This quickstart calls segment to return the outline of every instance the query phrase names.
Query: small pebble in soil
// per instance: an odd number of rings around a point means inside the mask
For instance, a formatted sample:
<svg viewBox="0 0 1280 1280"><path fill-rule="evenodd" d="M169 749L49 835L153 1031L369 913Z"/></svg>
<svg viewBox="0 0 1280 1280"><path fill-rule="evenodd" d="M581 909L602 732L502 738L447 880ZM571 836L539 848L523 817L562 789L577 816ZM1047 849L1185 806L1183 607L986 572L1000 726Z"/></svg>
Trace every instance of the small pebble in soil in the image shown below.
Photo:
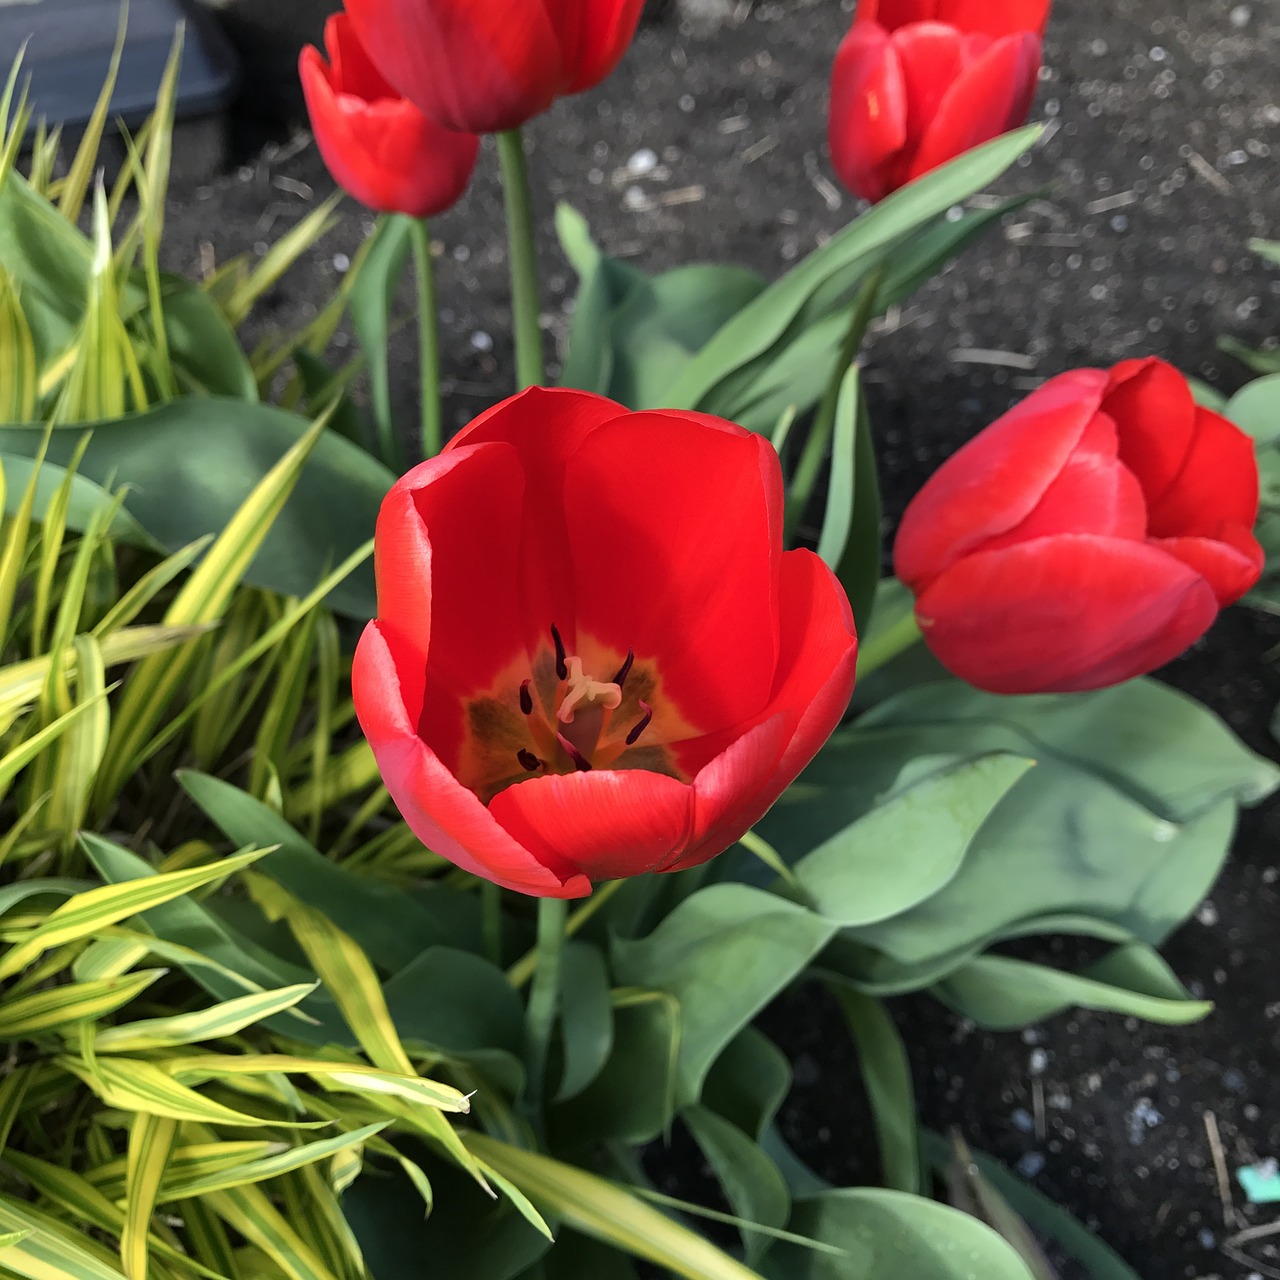
<svg viewBox="0 0 1280 1280"><path fill-rule="evenodd" d="M1217 1242L1214 1233L1206 1228L1200 1230L1197 1238L1202 1248L1207 1250L1215 1248Z"/></svg>
<svg viewBox="0 0 1280 1280"><path fill-rule="evenodd" d="M1024 1154L1017 1162L1016 1169L1020 1176L1029 1179L1035 1178L1045 1168L1046 1158L1042 1153L1032 1151Z"/></svg>
<svg viewBox="0 0 1280 1280"><path fill-rule="evenodd" d="M484 331L476 331L471 336L471 345L473 349L479 352L487 352L492 351L494 345L494 341L491 335Z"/></svg>
<svg viewBox="0 0 1280 1280"><path fill-rule="evenodd" d="M1048 1064L1048 1052L1042 1048L1036 1048L1028 1057L1028 1070L1035 1075L1043 1074Z"/></svg>
<svg viewBox="0 0 1280 1280"><path fill-rule="evenodd" d="M1012 1112L1010 1119L1016 1129L1023 1133L1031 1133L1034 1128L1034 1118L1025 1108L1019 1108Z"/></svg>
<svg viewBox="0 0 1280 1280"><path fill-rule="evenodd" d="M627 162L626 169L629 174L636 176L642 176L650 173L658 166L658 156L651 148L642 148L634 153Z"/></svg>
<svg viewBox="0 0 1280 1280"><path fill-rule="evenodd" d="M1128 1135L1131 1145L1137 1146L1142 1143L1146 1130L1156 1128L1165 1118L1154 1106L1148 1097L1140 1097L1128 1115Z"/></svg>
<svg viewBox="0 0 1280 1280"><path fill-rule="evenodd" d="M1205 900L1196 911L1196 921L1206 927L1214 927L1219 921L1219 913L1214 903L1210 900Z"/></svg>

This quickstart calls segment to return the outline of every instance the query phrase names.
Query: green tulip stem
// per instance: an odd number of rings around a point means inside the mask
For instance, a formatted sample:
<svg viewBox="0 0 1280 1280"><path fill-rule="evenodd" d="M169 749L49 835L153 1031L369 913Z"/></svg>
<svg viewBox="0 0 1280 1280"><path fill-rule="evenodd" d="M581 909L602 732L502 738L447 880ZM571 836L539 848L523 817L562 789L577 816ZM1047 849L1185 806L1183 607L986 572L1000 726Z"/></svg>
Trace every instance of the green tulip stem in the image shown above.
<svg viewBox="0 0 1280 1280"><path fill-rule="evenodd" d="M569 917L566 927L566 936L572 938L625 884L626 880L616 880L596 887L589 898ZM509 983L516 991L529 983L535 972L538 962L538 952L536 948L529 951L507 970L506 976Z"/></svg>
<svg viewBox="0 0 1280 1280"><path fill-rule="evenodd" d="M437 297L429 227L425 219L412 218L410 223L417 289L421 418L421 444L424 458L431 458L440 452L443 442Z"/></svg>
<svg viewBox="0 0 1280 1280"><path fill-rule="evenodd" d="M861 681L911 648L923 638L913 611L909 612L880 632L869 635L865 643L860 646L857 667L857 679Z"/></svg>
<svg viewBox="0 0 1280 1280"><path fill-rule="evenodd" d="M536 962L526 1013L527 1104L536 1115L544 1100L548 1054L559 1002L562 961L566 939L567 903L564 899L544 898L539 900L536 947Z"/></svg>
<svg viewBox="0 0 1280 1280"><path fill-rule="evenodd" d="M517 128L496 135L506 204L512 288L512 301L517 380L521 389L543 383L545 378L541 329L539 325L539 294L534 217L527 161L522 132Z"/></svg>
<svg viewBox="0 0 1280 1280"><path fill-rule="evenodd" d="M885 276L885 265L880 265L866 277L854 301L849 326L830 380L813 420L791 483L787 504L786 527L793 534L806 508L832 441L841 385L848 370L860 353L869 325L876 314L880 288Z"/></svg>

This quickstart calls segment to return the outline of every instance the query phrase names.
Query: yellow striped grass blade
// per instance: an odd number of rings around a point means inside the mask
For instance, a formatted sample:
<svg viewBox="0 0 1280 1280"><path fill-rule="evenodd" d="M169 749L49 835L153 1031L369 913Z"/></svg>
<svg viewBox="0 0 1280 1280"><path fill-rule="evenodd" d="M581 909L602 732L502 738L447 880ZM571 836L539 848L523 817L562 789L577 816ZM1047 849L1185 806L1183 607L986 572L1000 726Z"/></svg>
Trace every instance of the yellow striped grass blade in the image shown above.
<svg viewBox="0 0 1280 1280"><path fill-rule="evenodd" d="M290 1149L287 1143L275 1140L260 1139L254 1140L191 1142L173 1148L165 1171L162 1195L165 1187L248 1163ZM128 1164L124 1157L116 1157L85 1172L84 1179L109 1200L124 1200ZM200 1126L185 1126L189 1132L198 1131Z"/></svg>
<svg viewBox="0 0 1280 1280"><path fill-rule="evenodd" d="M460 1136L475 1157L520 1188L533 1202L571 1228L690 1280L760 1280L759 1275L697 1234L620 1187L579 1168L538 1153L513 1147L482 1134L469 1132Z"/></svg>
<svg viewBox="0 0 1280 1280"><path fill-rule="evenodd" d="M238 1075L291 1074L304 1074L337 1091L398 1100L435 1111L462 1113L470 1111L467 1096L451 1086L414 1075L404 1075L356 1063L273 1054L259 1055L229 1055L206 1054L171 1059L164 1065L174 1079L195 1082Z"/></svg>
<svg viewBox="0 0 1280 1280"><path fill-rule="evenodd" d="M266 1119L241 1112L205 1097L174 1078L169 1072L146 1060L105 1056L95 1061L92 1068L79 1058L64 1055L56 1059L57 1063L87 1085L109 1106L129 1111L181 1120L245 1127L315 1128L317 1124Z"/></svg>
<svg viewBox="0 0 1280 1280"><path fill-rule="evenodd" d="M318 984L299 984L229 1000L205 1010L120 1024L98 1031L94 1046L98 1053L132 1052L183 1045L232 1035L265 1019L292 1008L314 991ZM0 1010L0 1026L3 1026L3 1010Z"/></svg>
<svg viewBox="0 0 1280 1280"><path fill-rule="evenodd" d="M35 419L38 405L38 376L34 341L20 301L17 287L8 271L0 265L0 422L25 423Z"/></svg>
<svg viewBox="0 0 1280 1280"><path fill-rule="evenodd" d="M292 446L253 490L175 597L166 614L165 623L172 626L208 625L219 618L288 498L311 451L328 425L322 417ZM133 773L157 725L190 669L195 655L186 649L152 656L137 666L116 711L107 765L99 776L97 799L102 807L110 807L124 780Z"/></svg>
<svg viewBox="0 0 1280 1280"><path fill-rule="evenodd" d="M78 1173L51 1162L21 1153L12 1153L5 1159L39 1194L62 1214L85 1223L116 1239L122 1237L126 1219L126 1211L106 1197L94 1184ZM156 1236L151 1235L150 1244L152 1255L179 1264L183 1269L218 1280L223 1279ZM114 1266L114 1259L104 1250L100 1256Z"/></svg>
<svg viewBox="0 0 1280 1280"><path fill-rule="evenodd" d="M178 1126L175 1119L142 1113L134 1116L130 1128L127 1152L126 1206L120 1249L123 1269L130 1280L147 1280L150 1256L149 1237L151 1220L168 1160L176 1138Z"/></svg>
<svg viewBox="0 0 1280 1280"><path fill-rule="evenodd" d="M253 850L223 859L217 864L99 887L77 895L57 908L38 928L0 959L0 978L9 977L23 969L45 950L80 940L108 926L220 880L252 864L272 850Z"/></svg>
<svg viewBox="0 0 1280 1280"><path fill-rule="evenodd" d="M105 700L106 694L105 690L99 697L80 703L42 729L26 737L14 748L0 759L0 799L4 796L17 774L44 752L77 722L95 709L97 703ZM8 976L18 970L5 968L7 957L0 961L0 976Z"/></svg>
<svg viewBox="0 0 1280 1280"><path fill-rule="evenodd" d="M230 1227L264 1252L290 1280L339 1280L274 1207L264 1192L255 1187L243 1187L208 1194L203 1202L223 1219Z"/></svg>
<svg viewBox="0 0 1280 1280"><path fill-rule="evenodd" d="M0 1082L0 1153L4 1152L14 1123L22 1108L29 1084L36 1069L34 1063L12 1069Z"/></svg>
<svg viewBox="0 0 1280 1280"><path fill-rule="evenodd" d="M303 904L268 878L256 875L247 880L251 892L270 914L283 915L302 950L370 1060L385 1071L412 1078L417 1074L400 1040L373 966L356 942L321 913Z"/></svg>
<svg viewBox="0 0 1280 1280"><path fill-rule="evenodd" d="M206 535L186 545L141 576L111 607L93 629L93 634L101 638L109 636L132 621L168 584L188 569L213 541L214 535ZM189 634L199 634L208 629L207 625L201 628L180 628Z"/></svg>
<svg viewBox="0 0 1280 1280"><path fill-rule="evenodd" d="M392 1122L382 1121L356 1130L220 1169L210 1170L187 1179L166 1182L160 1193L161 1203L167 1203L207 1195L213 1192L262 1182L305 1167L340 1153L356 1150Z"/></svg>
<svg viewBox="0 0 1280 1280"><path fill-rule="evenodd" d="M0 1231L28 1233L0 1254L0 1266L25 1280L122 1280L122 1273L84 1246L85 1237L67 1226L29 1206L6 1196L0 1196Z"/></svg>
<svg viewBox="0 0 1280 1280"><path fill-rule="evenodd" d="M35 457L22 498L7 523L8 527L0 553L0 648L4 645L10 631L14 599L25 568L32 513L36 497L40 466L44 459L48 437L47 430Z"/></svg>
<svg viewBox="0 0 1280 1280"><path fill-rule="evenodd" d="M78 1022L97 1019L115 1011L128 1003L168 971L156 969L111 978L66 984L0 1003L0 1039L14 1039L49 1032Z"/></svg>

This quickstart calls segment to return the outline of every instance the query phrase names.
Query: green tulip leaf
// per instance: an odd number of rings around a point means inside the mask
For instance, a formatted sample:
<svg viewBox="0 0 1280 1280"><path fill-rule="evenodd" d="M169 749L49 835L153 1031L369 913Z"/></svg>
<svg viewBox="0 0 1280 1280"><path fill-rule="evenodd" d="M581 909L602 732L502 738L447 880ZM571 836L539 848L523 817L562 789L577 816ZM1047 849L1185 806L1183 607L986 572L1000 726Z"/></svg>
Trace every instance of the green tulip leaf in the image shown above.
<svg viewBox="0 0 1280 1280"><path fill-rule="evenodd" d="M604 956L596 946L571 940L565 948L561 984L561 1021L564 1065L555 1100L566 1101L581 1093L602 1071L613 1049L614 1025L608 970Z"/></svg>
<svg viewBox="0 0 1280 1280"><path fill-rule="evenodd" d="M755 1026L748 1026L726 1046L714 1063L703 1086L701 1102L758 1141L767 1128L772 1125L783 1100L791 1087L791 1069L785 1054Z"/></svg>
<svg viewBox="0 0 1280 1280"><path fill-rule="evenodd" d="M1223 414L1252 437L1259 449L1273 449L1280 441L1280 371L1249 382L1228 401Z"/></svg>
<svg viewBox="0 0 1280 1280"><path fill-rule="evenodd" d="M771 1280L919 1280L1035 1280L1015 1250L985 1224L958 1211L926 1199L896 1191L876 1188L837 1189L797 1202L788 1230L843 1250L843 1257L788 1244L775 1245L768 1253L762 1271Z"/></svg>

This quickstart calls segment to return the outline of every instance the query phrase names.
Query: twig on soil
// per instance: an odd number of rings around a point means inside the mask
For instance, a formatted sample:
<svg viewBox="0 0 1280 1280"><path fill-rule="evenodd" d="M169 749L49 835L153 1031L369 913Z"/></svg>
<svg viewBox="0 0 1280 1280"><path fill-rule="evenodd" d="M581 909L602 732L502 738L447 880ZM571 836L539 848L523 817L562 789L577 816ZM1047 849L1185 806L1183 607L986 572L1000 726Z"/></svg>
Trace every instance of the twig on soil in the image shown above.
<svg viewBox="0 0 1280 1280"><path fill-rule="evenodd" d="M1243 1221L1234 1204L1227 1164L1215 1113L1208 1109L1204 1114L1204 1122L1217 1180L1218 1191L1222 1207L1224 1225L1230 1228L1238 1228L1243 1225Z"/></svg>
<svg viewBox="0 0 1280 1280"><path fill-rule="evenodd" d="M1032 1097L1035 1135L1038 1141L1043 1142L1047 1138L1044 1086L1041 1078L1035 1077L1032 1081Z"/></svg>
<svg viewBox="0 0 1280 1280"><path fill-rule="evenodd" d="M1231 184L1205 157L1195 150L1191 150L1187 158L1190 166L1196 173L1221 193L1227 195L1234 195L1234 189Z"/></svg>
<svg viewBox="0 0 1280 1280"><path fill-rule="evenodd" d="M1252 1272L1267 1277L1271 1280L1280 1280L1280 1269L1263 1263L1239 1247L1243 1244L1280 1233L1280 1221L1245 1229L1223 1242L1222 1252L1233 1261L1250 1268Z"/></svg>
<svg viewBox="0 0 1280 1280"><path fill-rule="evenodd" d="M777 138L772 135L768 135L745 149L742 154L742 160L744 164L749 164L760 158L775 148L778 144Z"/></svg>
<svg viewBox="0 0 1280 1280"><path fill-rule="evenodd" d="M972 348L957 348L950 351L948 357L952 363L966 364L989 365L1029 371L1034 370L1038 363L1037 357L1008 351Z"/></svg>

